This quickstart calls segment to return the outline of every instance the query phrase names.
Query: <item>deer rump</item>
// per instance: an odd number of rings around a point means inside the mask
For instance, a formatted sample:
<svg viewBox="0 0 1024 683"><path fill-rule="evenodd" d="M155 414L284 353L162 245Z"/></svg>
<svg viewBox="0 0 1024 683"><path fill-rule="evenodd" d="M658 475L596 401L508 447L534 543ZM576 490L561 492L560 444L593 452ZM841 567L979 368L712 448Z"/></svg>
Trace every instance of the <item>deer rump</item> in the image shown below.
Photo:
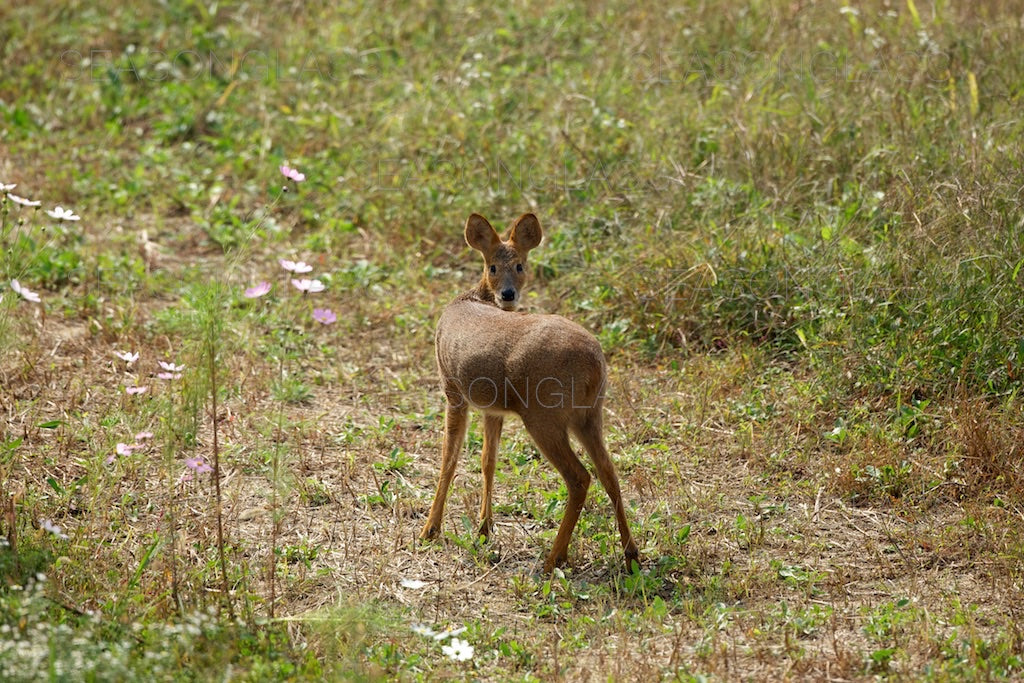
<svg viewBox="0 0 1024 683"><path fill-rule="evenodd" d="M439 322L436 338L437 363L447 401L456 405L466 402L475 409L485 412L522 415L533 410L545 411L549 417L577 410L586 412L599 408L603 398L605 371L603 355L599 343L583 328L561 316L504 311L488 304L467 300L455 302L446 309Z"/></svg>

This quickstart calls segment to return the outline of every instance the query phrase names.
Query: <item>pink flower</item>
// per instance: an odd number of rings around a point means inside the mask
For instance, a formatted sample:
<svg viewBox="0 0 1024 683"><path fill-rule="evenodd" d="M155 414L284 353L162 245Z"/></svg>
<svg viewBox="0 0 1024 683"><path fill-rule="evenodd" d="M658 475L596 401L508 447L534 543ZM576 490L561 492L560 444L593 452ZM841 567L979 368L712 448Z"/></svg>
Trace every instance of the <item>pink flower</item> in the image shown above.
<svg viewBox="0 0 1024 683"><path fill-rule="evenodd" d="M301 274L307 273L313 270L312 266L302 261L292 261L285 259L279 259L280 265L286 270Z"/></svg>
<svg viewBox="0 0 1024 683"><path fill-rule="evenodd" d="M17 279L13 279L10 283L12 290L19 294L25 299L30 302L39 303L41 300L40 295L21 285Z"/></svg>
<svg viewBox="0 0 1024 683"><path fill-rule="evenodd" d="M188 458L185 463L188 468L199 474L208 473L213 471L211 466L203 461L202 457L196 457L192 458Z"/></svg>
<svg viewBox="0 0 1024 683"><path fill-rule="evenodd" d="M114 453L109 455L104 461L108 464L112 464L115 460L117 456L129 456L136 450L144 448L144 445L137 443L137 442L130 445L120 442L116 444Z"/></svg>
<svg viewBox="0 0 1024 683"><path fill-rule="evenodd" d="M76 221L80 220L80 216L76 215L72 210L65 209L59 205L52 210L46 210L46 213L51 217L58 220Z"/></svg>
<svg viewBox="0 0 1024 683"><path fill-rule="evenodd" d="M307 179L305 175L297 170L286 165L282 165L280 168L280 172L287 178L296 182L301 182Z"/></svg>
<svg viewBox="0 0 1024 683"><path fill-rule="evenodd" d="M114 354L117 357L125 361L129 365L137 361L139 357L138 353L115 351Z"/></svg>
<svg viewBox="0 0 1024 683"><path fill-rule="evenodd" d="M148 390L148 386L128 386L124 389L128 395L136 395L144 393Z"/></svg>
<svg viewBox="0 0 1024 683"><path fill-rule="evenodd" d="M135 442L140 442L148 440L153 438L154 434L152 432L145 431L135 434Z"/></svg>
<svg viewBox="0 0 1024 683"><path fill-rule="evenodd" d="M270 282L262 281L255 286L248 288L244 291L244 297L252 299L261 297L268 293L271 289Z"/></svg>
<svg viewBox="0 0 1024 683"><path fill-rule="evenodd" d="M336 322L337 318L335 314L329 309L314 308L312 313L314 320L323 324L326 325Z"/></svg>
<svg viewBox="0 0 1024 683"><path fill-rule="evenodd" d="M302 292L315 293L324 291L325 287L321 281L317 279L292 279L291 284Z"/></svg>
<svg viewBox="0 0 1024 683"><path fill-rule="evenodd" d="M165 371L157 374L156 376L161 379L168 380L175 380L181 377L181 371L185 369L185 365L178 365L161 361L158 361L159 366Z"/></svg>
<svg viewBox="0 0 1024 683"><path fill-rule="evenodd" d="M11 201L17 204L28 207L37 207L41 205L41 202L27 199L13 194L8 193L7 196Z"/></svg>

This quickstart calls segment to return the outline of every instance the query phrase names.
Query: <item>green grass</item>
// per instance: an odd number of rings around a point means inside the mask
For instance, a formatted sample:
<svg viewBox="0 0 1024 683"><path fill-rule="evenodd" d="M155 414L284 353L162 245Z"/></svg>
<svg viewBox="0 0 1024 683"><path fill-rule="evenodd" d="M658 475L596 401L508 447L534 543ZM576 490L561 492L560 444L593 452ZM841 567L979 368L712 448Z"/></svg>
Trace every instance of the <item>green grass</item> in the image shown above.
<svg viewBox="0 0 1024 683"><path fill-rule="evenodd" d="M693 3L657 9L629 4L522 3L509 8L443 3L258 5L173 2L131 12L116 3L33 3L0 11L0 179L41 209L0 202L0 588L0 677L26 680L155 679L238 676L248 679L823 679L1014 680L1024 658L1017 595L1024 570L1024 422L1019 394L1024 367L1024 233L1019 15L1001 3L907 3ZM477 540L480 429L473 423L439 544L415 541L436 482L443 406L433 365L433 325L444 304L476 280L479 264L460 236L471 211L501 223L531 210L546 229L525 307L569 316L596 333L612 368L606 429L645 566L638 577L623 574L611 511L599 487L592 491L570 548L570 567L549 577L535 573L559 522L566 489L520 428L508 426L500 451L492 543ZM474 658L457 662L413 626L463 627ZM300 295L279 259L306 260L326 291ZM186 365L181 379L159 380L157 361ZM71 206L82 220L60 223L43 210ZM218 463L220 483L185 464ZM298 167L308 179L286 182L279 165ZM262 280L273 289L255 300L242 292ZM42 298L33 304L11 289L13 279ZM316 323L312 308L331 308L338 321ZM145 430L155 437L107 460ZM140 360L126 365L113 351L139 351Z"/></svg>

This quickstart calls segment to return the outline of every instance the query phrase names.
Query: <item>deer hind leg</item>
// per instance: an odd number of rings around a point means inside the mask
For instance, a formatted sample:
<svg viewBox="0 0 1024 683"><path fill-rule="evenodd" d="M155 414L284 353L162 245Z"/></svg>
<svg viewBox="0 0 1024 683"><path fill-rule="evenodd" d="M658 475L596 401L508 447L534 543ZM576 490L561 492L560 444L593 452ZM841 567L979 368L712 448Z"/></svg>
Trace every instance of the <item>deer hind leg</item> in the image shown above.
<svg viewBox="0 0 1024 683"><path fill-rule="evenodd" d="M632 564L639 561L638 548L632 537L627 521L616 470L603 440L601 414L599 412L590 414L582 425L576 428L574 432L593 462L599 479L612 503L621 539L627 570L632 571Z"/></svg>
<svg viewBox="0 0 1024 683"><path fill-rule="evenodd" d="M569 493L565 511L552 548L544 564L544 571L549 574L555 567L566 563L568 546L585 501L591 477L572 449L567 432L564 428L537 424L528 424L527 429L541 452L558 471L565 481Z"/></svg>
<svg viewBox="0 0 1024 683"><path fill-rule="evenodd" d="M489 539L493 527L492 506L493 483L496 464L497 449L503 425L503 417L499 415L485 414L483 420L484 431L481 464L483 479L482 497L479 521L480 521L479 534Z"/></svg>
<svg viewBox="0 0 1024 683"><path fill-rule="evenodd" d="M428 518L420 534L420 538L425 540L437 537L440 531L447 495L454 475L460 452L462 448L467 426L467 407L464 401L455 402L449 397L445 413L445 432L443 438L442 457L438 485Z"/></svg>

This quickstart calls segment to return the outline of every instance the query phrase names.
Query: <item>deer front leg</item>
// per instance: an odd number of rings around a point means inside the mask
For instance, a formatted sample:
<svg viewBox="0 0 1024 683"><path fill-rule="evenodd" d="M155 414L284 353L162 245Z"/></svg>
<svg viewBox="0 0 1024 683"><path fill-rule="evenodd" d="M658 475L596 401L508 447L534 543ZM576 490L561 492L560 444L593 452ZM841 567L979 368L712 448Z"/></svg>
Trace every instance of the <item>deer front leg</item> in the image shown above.
<svg viewBox="0 0 1024 683"><path fill-rule="evenodd" d="M481 502L479 535L489 538L493 527L492 506L493 484L496 462L497 449L503 425L503 419L502 415L484 414L484 431L481 462L483 478L482 500Z"/></svg>
<svg viewBox="0 0 1024 683"><path fill-rule="evenodd" d="M424 540L436 538L440 532L442 518L447 496L453 477L465 436L467 424L467 405L462 401L455 403L449 398L446 406L445 417L445 431L443 439L441 464L438 484L434 499L429 512L428 518L420 534L420 538Z"/></svg>

